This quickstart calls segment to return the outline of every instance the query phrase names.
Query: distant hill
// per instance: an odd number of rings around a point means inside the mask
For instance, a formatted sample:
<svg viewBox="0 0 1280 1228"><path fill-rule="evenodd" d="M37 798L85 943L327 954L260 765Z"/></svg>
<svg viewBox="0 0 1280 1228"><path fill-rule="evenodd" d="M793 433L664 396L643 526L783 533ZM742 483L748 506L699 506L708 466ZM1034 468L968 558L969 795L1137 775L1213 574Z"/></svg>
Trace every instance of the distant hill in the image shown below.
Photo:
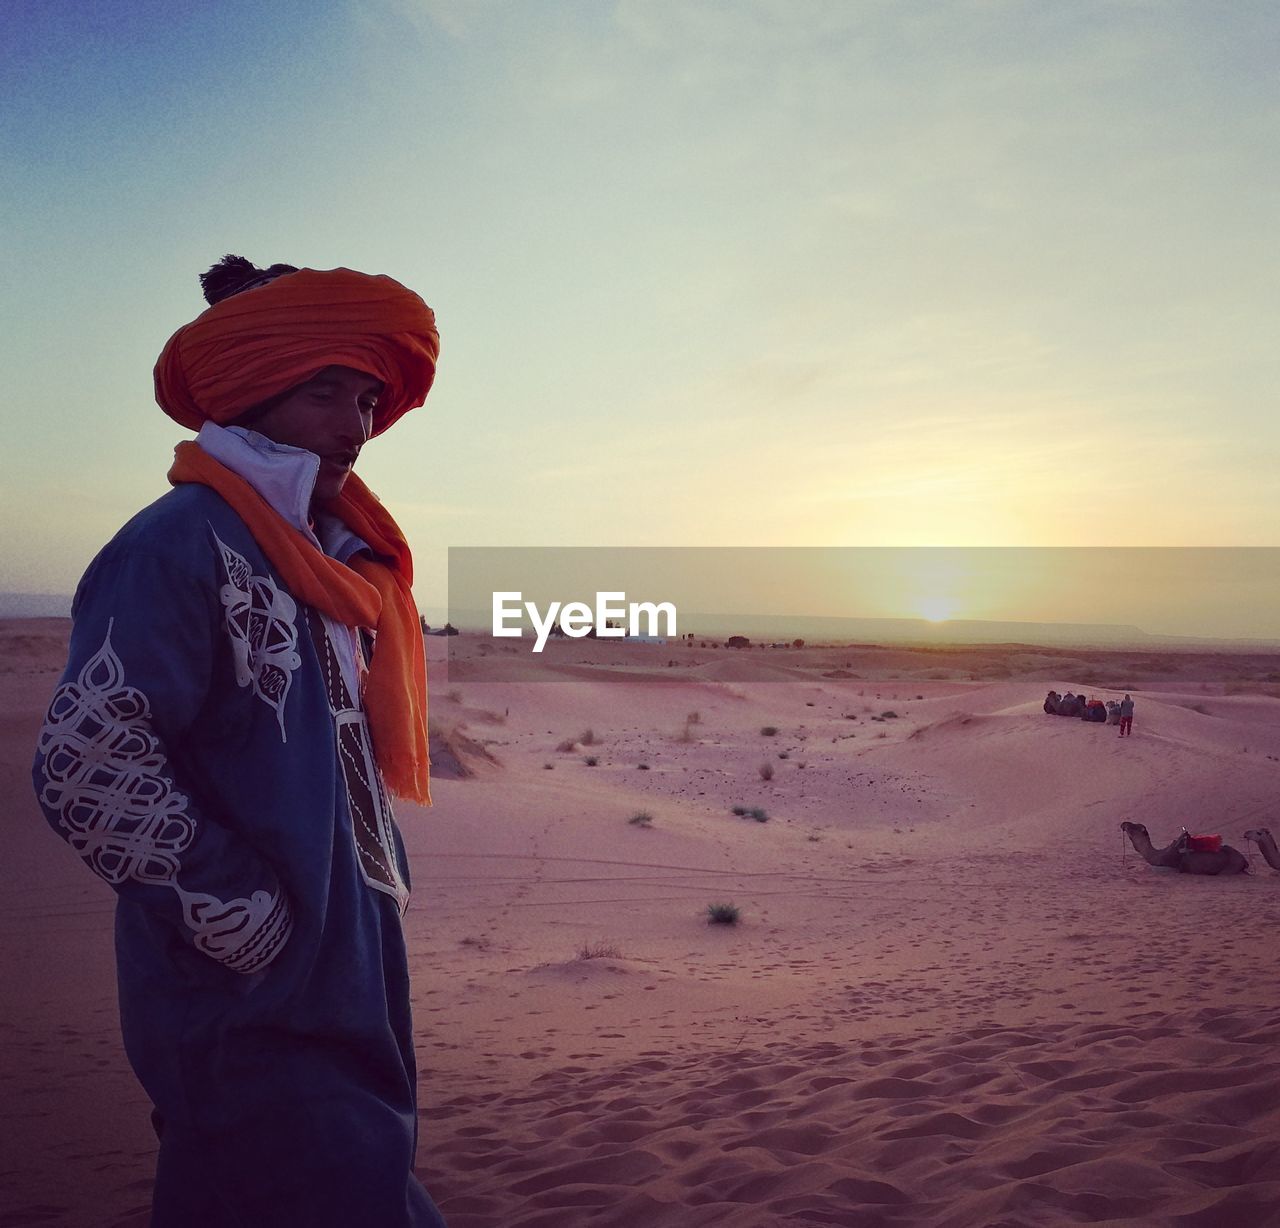
<svg viewBox="0 0 1280 1228"><path fill-rule="evenodd" d="M0 592L0 618L69 617L71 612L72 596L68 594L28 594Z"/></svg>
<svg viewBox="0 0 1280 1228"><path fill-rule="evenodd" d="M1200 646L1228 642L1207 637L1170 636L1150 633L1135 625L971 620L960 619L937 622L919 619L704 615L681 615L681 632L698 634L704 626L708 632L723 631L770 639L799 636L807 639L916 644L1001 644L1012 643L1076 647L1143 647ZM1253 646L1274 645L1280 648L1280 641L1249 641Z"/></svg>
<svg viewBox="0 0 1280 1228"><path fill-rule="evenodd" d="M1280 639L1230 639L1153 634L1133 625L966 620L931 621L922 619L864 618L686 613L681 611L679 632L718 638L740 633L757 642L803 638L812 642L856 642L890 644L1029 644L1052 647L1147 648L1208 648L1228 645L1260 650L1280 649ZM70 594L0 593L0 618L69 617L72 599ZM451 611L449 617L455 625L471 631L488 630L488 611ZM445 612L436 611L441 622Z"/></svg>
<svg viewBox="0 0 1280 1228"><path fill-rule="evenodd" d="M1233 639L1153 634L1133 625L966 620L961 619L936 622L923 619L859 618L812 616L710 614L680 611L678 633L720 639L732 634L743 634L755 642L787 641L799 638L812 642L895 644L1024 644L1051 647L1078 647L1160 649L1177 648L1200 649L1233 646L1263 651L1280 648L1280 639ZM488 631L490 614L486 611L450 610L451 622L468 631Z"/></svg>
<svg viewBox="0 0 1280 1228"><path fill-rule="evenodd" d="M1135 625L968 620L960 619L939 622L917 619L704 615L681 613L681 633L737 633L768 640L800 637L812 640L912 644L1028 644L1046 646L1115 648L1201 648L1232 643L1257 649L1280 648L1280 640L1229 640L1210 637L1174 636L1150 633Z"/></svg>

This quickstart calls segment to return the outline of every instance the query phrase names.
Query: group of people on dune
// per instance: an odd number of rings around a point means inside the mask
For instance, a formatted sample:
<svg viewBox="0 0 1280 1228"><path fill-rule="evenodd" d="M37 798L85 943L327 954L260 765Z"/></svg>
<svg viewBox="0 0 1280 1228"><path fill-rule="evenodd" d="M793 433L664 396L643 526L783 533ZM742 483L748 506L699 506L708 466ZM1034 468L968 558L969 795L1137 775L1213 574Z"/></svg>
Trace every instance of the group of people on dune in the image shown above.
<svg viewBox="0 0 1280 1228"><path fill-rule="evenodd" d="M1120 736L1131 735L1134 703L1130 695L1126 693L1122 701L1110 700L1106 701L1091 697L1087 699L1083 693L1077 695L1069 691L1062 695L1052 690L1047 693L1044 703L1044 712L1051 715L1075 717L1088 721L1119 726Z"/></svg>

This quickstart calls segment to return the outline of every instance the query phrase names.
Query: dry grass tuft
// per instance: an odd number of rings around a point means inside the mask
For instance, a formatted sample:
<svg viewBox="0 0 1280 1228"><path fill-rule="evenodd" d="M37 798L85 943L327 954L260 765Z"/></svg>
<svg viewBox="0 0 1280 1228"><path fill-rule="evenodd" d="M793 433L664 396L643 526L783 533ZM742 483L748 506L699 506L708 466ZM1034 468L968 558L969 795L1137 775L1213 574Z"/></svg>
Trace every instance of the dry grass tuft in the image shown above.
<svg viewBox="0 0 1280 1228"><path fill-rule="evenodd" d="M736 925L740 918L740 910L734 904L727 902L709 904L706 909L708 924Z"/></svg>

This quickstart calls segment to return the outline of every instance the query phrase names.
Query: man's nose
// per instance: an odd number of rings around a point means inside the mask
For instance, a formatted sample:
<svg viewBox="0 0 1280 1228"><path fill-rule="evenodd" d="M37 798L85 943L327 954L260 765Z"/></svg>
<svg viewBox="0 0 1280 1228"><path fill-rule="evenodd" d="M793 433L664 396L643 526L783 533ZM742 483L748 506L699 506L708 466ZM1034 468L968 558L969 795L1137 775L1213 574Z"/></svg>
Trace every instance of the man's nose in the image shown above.
<svg viewBox="0 0 1280 1228"><path fill-rule="evenodd" d="M358 400L352 400L345 408L341 423L341 429L344 441L356 446L362 446L370 437L372 425L372 411L362 406Z"/></svg>

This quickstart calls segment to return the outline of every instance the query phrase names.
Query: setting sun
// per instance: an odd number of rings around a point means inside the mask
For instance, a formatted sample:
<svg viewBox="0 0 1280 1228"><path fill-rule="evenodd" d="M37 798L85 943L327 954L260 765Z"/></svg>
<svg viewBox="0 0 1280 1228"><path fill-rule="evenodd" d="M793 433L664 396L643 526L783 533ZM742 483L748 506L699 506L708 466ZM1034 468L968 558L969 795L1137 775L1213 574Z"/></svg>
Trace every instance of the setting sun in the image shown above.
<svg viewBox="0 0 1280 1228"><path fill-rule="evenodd" d="M946 597L939 597L926 599L919 603L918 610L919 616L933 622L947 621L955 616L957 604L954 599Z"/></svg>

